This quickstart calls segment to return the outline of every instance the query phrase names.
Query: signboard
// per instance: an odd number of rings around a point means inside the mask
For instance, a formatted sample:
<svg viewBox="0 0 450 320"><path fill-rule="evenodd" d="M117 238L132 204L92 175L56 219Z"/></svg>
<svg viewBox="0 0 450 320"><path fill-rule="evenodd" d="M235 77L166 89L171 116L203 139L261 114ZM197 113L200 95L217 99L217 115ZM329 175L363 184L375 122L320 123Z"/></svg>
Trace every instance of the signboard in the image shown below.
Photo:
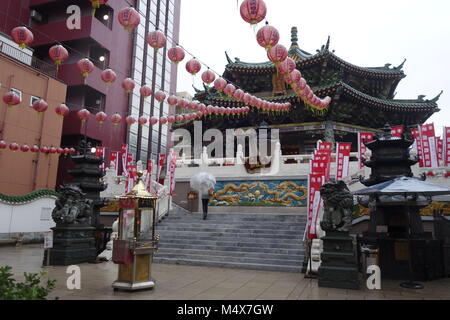
<svg viewBox="0 0 450 320"><path fill-rule="evenodd" d="M48 232L44 232L44 249L49 249L53 248L53 231L46 231Z"/></svg>

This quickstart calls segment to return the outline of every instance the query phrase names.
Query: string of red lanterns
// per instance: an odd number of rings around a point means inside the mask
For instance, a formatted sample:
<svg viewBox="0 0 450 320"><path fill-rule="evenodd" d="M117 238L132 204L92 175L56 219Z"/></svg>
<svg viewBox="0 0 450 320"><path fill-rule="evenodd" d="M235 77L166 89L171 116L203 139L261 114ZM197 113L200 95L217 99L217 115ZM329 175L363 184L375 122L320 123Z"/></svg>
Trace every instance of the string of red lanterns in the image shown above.
<svg viewBox="0 0 450 320"><path fill-rule="evenodd" d="M50 146L52 147L34 145L30 147L28 144L20 144L13 142L8 143L4 140L0 140L0 151L5 150L9 150L14 152L19 151L26 153L29 152L33 153L52 154L66 155L73 154L76 152L75 148L66 148L58 147Z"/></svg>

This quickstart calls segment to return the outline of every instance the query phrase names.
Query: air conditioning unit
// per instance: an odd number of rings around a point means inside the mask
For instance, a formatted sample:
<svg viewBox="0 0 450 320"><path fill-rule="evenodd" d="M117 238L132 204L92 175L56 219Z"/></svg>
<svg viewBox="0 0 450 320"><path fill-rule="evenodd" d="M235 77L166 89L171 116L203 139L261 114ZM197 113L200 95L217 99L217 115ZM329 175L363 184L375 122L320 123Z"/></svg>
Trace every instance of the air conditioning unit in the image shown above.
<svg viewBox="0 0 450 320"><path fill-rule="evenodd" d="M31 10L30 15L31 19L32 19L37 22L43 22L44 18L42 14L35 10Z"/></svg>

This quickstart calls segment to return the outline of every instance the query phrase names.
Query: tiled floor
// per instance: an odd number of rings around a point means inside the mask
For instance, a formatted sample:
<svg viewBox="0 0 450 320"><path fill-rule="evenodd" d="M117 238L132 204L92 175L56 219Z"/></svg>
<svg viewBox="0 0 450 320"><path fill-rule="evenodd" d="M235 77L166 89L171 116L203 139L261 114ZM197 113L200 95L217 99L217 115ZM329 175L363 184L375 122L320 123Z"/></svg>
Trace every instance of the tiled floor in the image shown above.
<svg viewBox="0 0 450 320"><path fill-rule="evenodd" d="M443 279L430 282L424 282L425 288L417 291L400 288L398 281L382 281L382 290L374 291L366 289L358 291L327 288L319 288L315 279L305 279L303 274L235 269L157 264L153 265L153 277L156 281L155 289L136 292L114 292L111 286L116 277L117 267L113 262L106 262L95 264L80 264L81 272L81 290L68 290L66 286L67 277L66 267L41 267L43 254L42 245L26 245L22 247L0 246L0 266L11 265L18 280L23 279L23 272L38 272L42 269L49 273L46 277L57 280L57 286L49 298L59 297L61 299L134 299L190 300L202 299L225 300L229 299L246 300L256 300L263 299L274 300L337 299L360 300L385 299L439 299L450 300L450 278Z"/></svg>

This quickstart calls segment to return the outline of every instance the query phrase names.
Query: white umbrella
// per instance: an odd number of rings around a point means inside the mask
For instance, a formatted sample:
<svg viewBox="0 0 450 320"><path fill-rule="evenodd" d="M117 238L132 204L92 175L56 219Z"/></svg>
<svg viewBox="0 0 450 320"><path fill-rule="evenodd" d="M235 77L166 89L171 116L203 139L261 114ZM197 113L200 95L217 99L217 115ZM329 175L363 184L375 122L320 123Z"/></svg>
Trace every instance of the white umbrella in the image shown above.
<svg viewBox="0 0 450 320"><path fill-rule="evenodd" d="M191 177L190 181L190 185L193 189L198 191L203 194L206 194L212 188L214 188L216 181L215 177L211 174L206 172L201 172Z"/></svg>

